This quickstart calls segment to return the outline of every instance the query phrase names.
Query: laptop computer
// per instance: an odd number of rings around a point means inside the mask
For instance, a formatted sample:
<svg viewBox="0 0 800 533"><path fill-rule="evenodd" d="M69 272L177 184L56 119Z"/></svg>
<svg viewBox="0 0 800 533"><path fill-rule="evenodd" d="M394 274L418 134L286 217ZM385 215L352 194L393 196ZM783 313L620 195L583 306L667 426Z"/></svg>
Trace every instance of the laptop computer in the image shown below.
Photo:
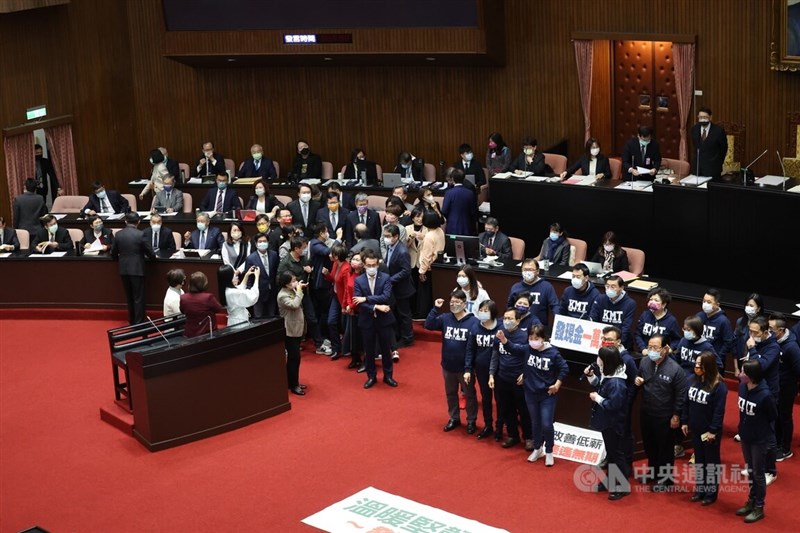
<svg viewBox="0 0 800 533"><path fill-rule="evenodd" d="M602 275L604 271L601 263L588 261L584 261L581 263L585 265L589 270L590 276L596 277Z"/></svg>
<svg viewBox="0 0 800 533"><path fill-rule="evenodd" d="M383 187L388 188L392 188L403 185L402 179L400 173L383 173Z"/></svg>

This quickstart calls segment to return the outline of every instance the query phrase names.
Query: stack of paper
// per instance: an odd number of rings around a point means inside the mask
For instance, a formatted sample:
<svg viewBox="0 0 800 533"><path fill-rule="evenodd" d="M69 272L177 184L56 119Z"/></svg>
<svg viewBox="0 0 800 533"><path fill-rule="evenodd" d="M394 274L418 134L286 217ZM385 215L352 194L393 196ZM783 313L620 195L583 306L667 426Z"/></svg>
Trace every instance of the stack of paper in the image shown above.
<svg viewBox="0 0 800 533"><path fill-rule="evenodd" d="M712 177L704 176L698 176L692 174L680 180L680 183L686 185L695 185L699 186L712 180Z"/></svg>
<svg viewBox="0 0 800 533"><path fill-rule="evenodd" d="M491 211L490 202L484 202L479 205L478 210L479 208L479 212L486 213L490 213Z"/></svg>
<svg viewBox="0 0 800 533"><path fill-rule="evenodd" d="M755 183L761 185L765 185L780 186L790 178L783 176L770 175L766 175L762 177L755 180Z"/></svg>
<svg viewBox="0 0 800 533"><path fill-rule="evenodd" d="M649 281L642 279L637 279L628 284L628 287L645 291L648 291L659 286L658 282L653 281Z"/></svg>
<svg viewBox="0 0 800 533"><path fill-rule="evenodd" d="M800 193L800 185L797 185L787 190L787 192Z"/></svg>
<svg viewBox="0 0 800 533"><path fill-rule="evenodd" d="M529 175L528 177L524 178L526 181L539 182L547 181L548 179L547 177L543 176L539 176Z"/></svg>
<svg viewBox="0 0 800 533"><path fill-rule="evenodd" d="M615 189L627 190L642 191L652 191L652 182L641 180L636 181L632 181L624 182L619 185L615 186Z"/></svg>

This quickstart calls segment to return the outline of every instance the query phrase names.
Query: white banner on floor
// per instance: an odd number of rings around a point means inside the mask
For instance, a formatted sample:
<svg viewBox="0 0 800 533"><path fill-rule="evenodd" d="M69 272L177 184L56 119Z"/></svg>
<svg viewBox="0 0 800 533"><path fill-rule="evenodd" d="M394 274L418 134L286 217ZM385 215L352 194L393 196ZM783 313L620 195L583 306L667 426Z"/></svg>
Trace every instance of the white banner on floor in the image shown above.
<svg viewBox="0 0 800 533"><path fill-rule="evenodd" d="M302 520L306 524L331 533L414 533L418 532L435 533L499 533L507 531L496 528L426 505L370 487L361 491L318 512Z"/></svg>

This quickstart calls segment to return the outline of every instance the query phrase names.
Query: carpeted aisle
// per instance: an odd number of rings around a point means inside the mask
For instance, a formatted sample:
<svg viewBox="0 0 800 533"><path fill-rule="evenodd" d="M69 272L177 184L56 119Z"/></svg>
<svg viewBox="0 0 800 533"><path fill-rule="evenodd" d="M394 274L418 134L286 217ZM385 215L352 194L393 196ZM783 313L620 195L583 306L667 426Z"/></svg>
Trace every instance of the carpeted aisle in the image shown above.
<svg viewBox="0 0 800 533"><path fill-rule="evenodd" d="M549 470L542 463L528 464L522 447L505 451L493 440L480 443L460 429L446 435L441 429L447 418L439 362L439 342L424 339L404 351L394 374L401 387L392 389L380 382L371 391L361 389L365 376L346 369L347 359L331 362L328 358L304 352L300 380L309 385L307 397L292 396L291 412L227 434L158 453L149 453L134 440L99 419L98 409L114 398L105 330L122 322L97 319L70 320L67 313L54 311L49 320L0 319L0 533L15 532L37 524L53 532L314 531L299 520L370 485L395 494L515 532L588 528L601 532L640 525L652 531L673 531L677 526L709 531L748 529L732 512L746 499L744 495L725 493L715 506L704 508L688 502L688 494L635 494L618 502L608 502L604 495L578 492L572 480L576 464L560 460ZM754 528L789 531L800 529L796 516L796 480L800 472L800 455L779 465L779 480L768 489L767 518ZM725 438L723 460L740 463L740 453L731 439ZM731 435L736 420L735 395L729 395L726 428Z"/></svg>

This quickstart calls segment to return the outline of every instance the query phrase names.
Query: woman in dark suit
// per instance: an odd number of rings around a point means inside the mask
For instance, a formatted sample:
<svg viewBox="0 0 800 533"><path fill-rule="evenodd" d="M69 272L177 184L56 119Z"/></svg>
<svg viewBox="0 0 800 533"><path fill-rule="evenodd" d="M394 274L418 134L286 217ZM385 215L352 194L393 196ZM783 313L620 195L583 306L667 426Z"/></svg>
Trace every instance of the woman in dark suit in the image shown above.
<svg viewBox="0 0 800 533"><path fill-rule="evenodd" d="M267 213L271 219L274 217L278 210L284 206L276 197L269 192L269 185L259 178L254 184L254 195L250 197L245 209L255 210L259 213Z"/></svg>
<svg viewBox="0 0 800 533"><path fill-rule="evenodd" d="M547 170L544 154L538 151L538 143L536 139L531 137L527 137L522 140L523 150L511 164L509 170L516 173L521 172L530 172L539 176L544 175Z"/></svg>
<svg viewBox="0 0 800 533"><path fill-rule="evenodd" d="M617 242L614 232L609 231L604 234L601 246L597 250L590 262L602 263L604 271L617 272L630 269L627 254Z"/></svg>
<svg viewBox="0 0 800 533"><path fill-rule="evenodd" d="M539 261L546 260L555 265L568 265L571 251L569 242L566 234L562 226L557 221L550 225L548 237L543 242L538 258Z"/></svg>
<svg viewBox="0 0 800 533"><path fill-rule="evenodd" d="M584 153L581 158L566 170L560 174L562 180L571 177L580 168L583 175L586 176L594 175L597 179L610 179L612 174L609 161L605 155L601 153L601 149L597 139L591 138L586 142Z"/></svg>
<svg viewBox="0 0 800 533"><path fill-rule="evenodd" d="M207 276L202 272L191 273L188 292L181 295L180 309L186 316L184 335L188 337L196 337L217 329L216 313L227 313L227 311L212 294L207 291L208 281Z"/></svg>

